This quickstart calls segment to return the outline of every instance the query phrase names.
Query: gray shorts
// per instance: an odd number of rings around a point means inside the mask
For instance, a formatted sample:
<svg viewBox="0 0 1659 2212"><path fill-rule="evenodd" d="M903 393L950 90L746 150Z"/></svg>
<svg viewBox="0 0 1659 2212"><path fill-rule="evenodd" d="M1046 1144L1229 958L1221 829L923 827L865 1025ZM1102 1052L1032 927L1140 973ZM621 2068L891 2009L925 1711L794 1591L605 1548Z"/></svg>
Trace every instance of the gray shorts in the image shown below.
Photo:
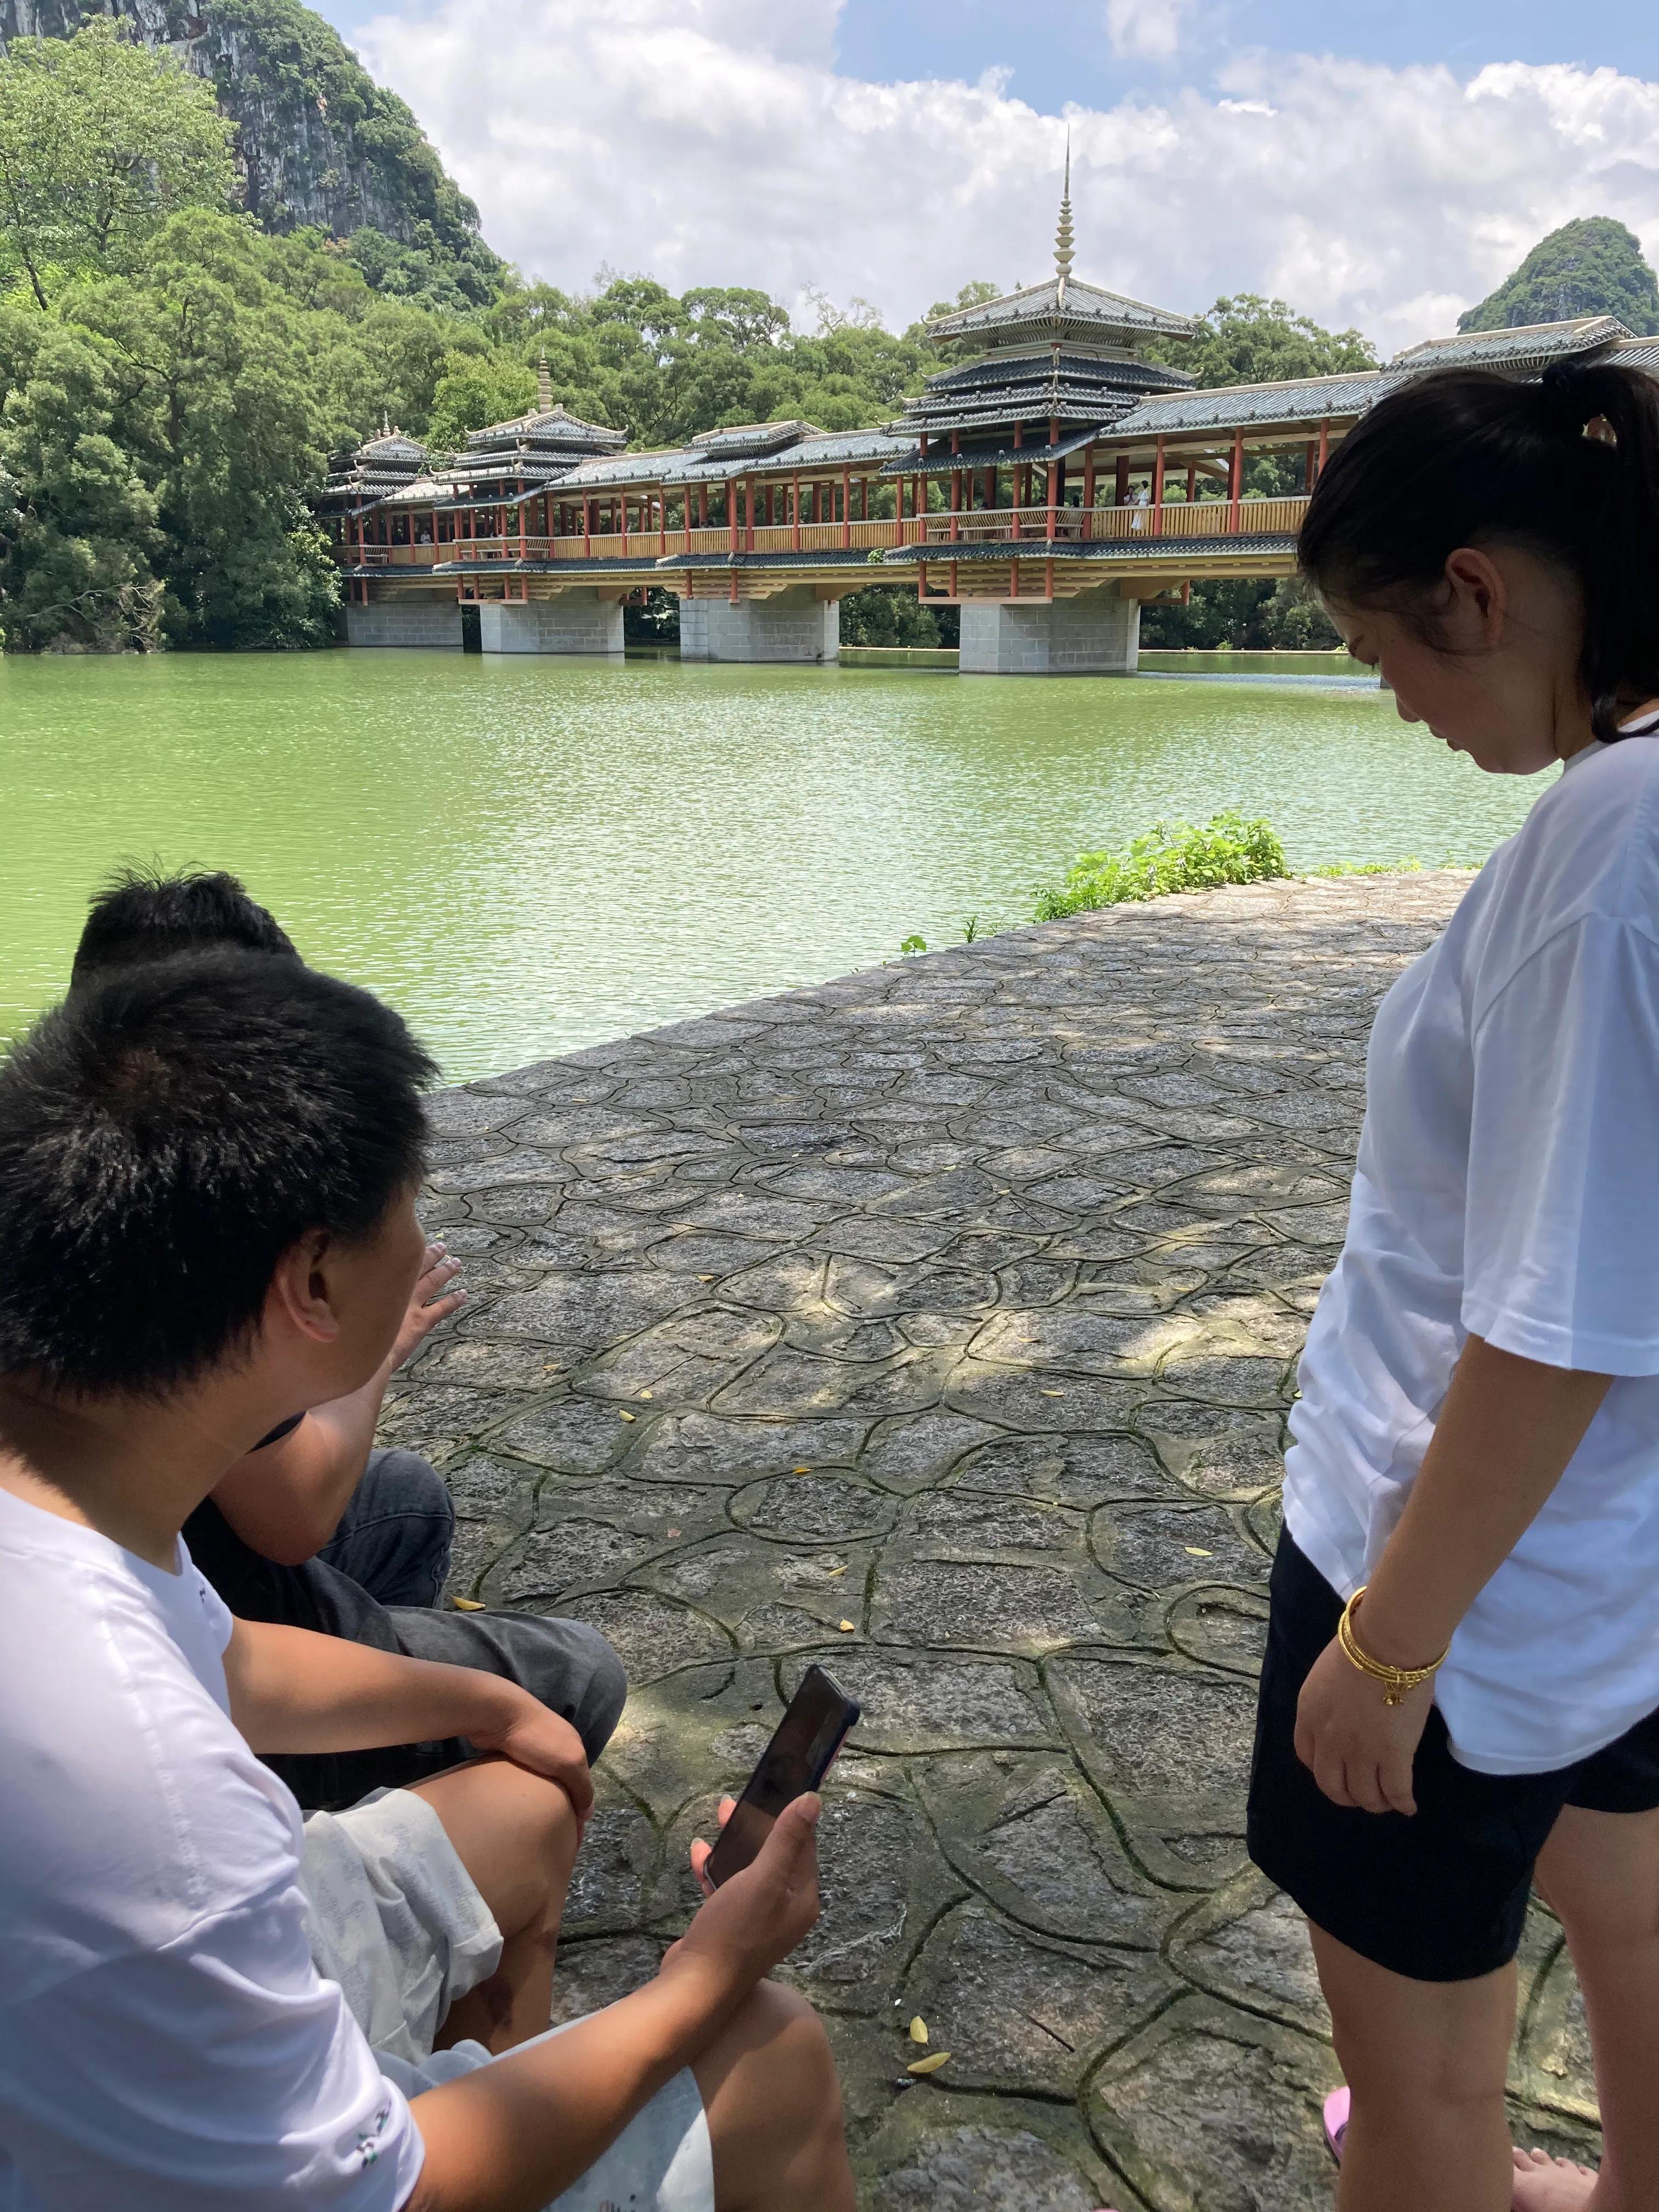
<svg viewBox="0 0 1659 2212"><path fill-rule="evenodd" d="M434 2054L432 2040L453 2002L492 1972L500 1956L501 1937L492 1916L429 1803L406 1790L380 1791L339 1814L315 1814L307 1820L301 1879L309 1907L312 1954L321 1975L337 1983L388 2079L410 2097L494 2062L483 2045L468 2040ZM601 2159L557 2199L550 2212L714 2212L712 2147L696 2077L684 2069L639 2112Z"/></svg>

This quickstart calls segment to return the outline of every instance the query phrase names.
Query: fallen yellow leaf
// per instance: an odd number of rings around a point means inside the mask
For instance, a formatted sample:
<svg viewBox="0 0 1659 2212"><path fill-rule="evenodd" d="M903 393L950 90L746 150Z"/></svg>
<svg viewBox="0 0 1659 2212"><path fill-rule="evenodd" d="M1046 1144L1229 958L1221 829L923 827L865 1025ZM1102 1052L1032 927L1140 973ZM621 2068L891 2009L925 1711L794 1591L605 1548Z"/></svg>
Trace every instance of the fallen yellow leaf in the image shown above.
<svg viewBox="0 0 1659 2212"><path fill-rule="evenodd" d="M456 1595L452 1597L450 1601L453 1609L464 1612L475 1612L487 1609L482 1601L461 1596Z"/></svg>
<svg viewBox="0 0 1659 2212"><path fill-rule="evenodd" d="M925 2045L929 2042L929 2033L924 2020L919 2014L910 2021L908 2031L909 2039L915 2044Z"/></svg>
<svg viewBox="0 0 1659 2212"><path fill-rule="evenodd" d="M911 2076L924 2076L934 2074L948 2063L951 2056L950 2052L935 2052L925 2058L912 2062L905 2069Z"/></svg>
<svg viewBox="0 0 1659 2212"><path fill-rule="evenodd" d="M1043 1388L1039 1394L1055 1398L1062 1397L1064 1394L1062 1390L1058 1389Z"/></svg>
<svg viewBox="0 0 1659 2212"><path fill-rule="evenodd" d="M653 1394L650 1389L641 1389L635 1395L640 1401L652 1401Z"/></svg>
<svg viewBox="0 0 1659 2212"><path fill-rule="evenodd" d="M714 1278L713 1273L699 1273L697 1279L705 1283L712 1281Z"/></svg>
<svg viewBox="0 0 1659 2212"><path fill-rule="evenodd" d="M619 1417L622 1421L632 1423L636 1420L636 1416L631 1412L625 1409L619 1409Z"/></svg>
<svg viewBox="0 0 1659 2212"><path fill-rule="evenodd" d="M843 1565L827 1571L826 1578L836 1578L844 1575L848 1572L848 1565Z"/></svg>
<svg viewBox="0 0 1659 2212"><path fill-rule="evenodd" d="M1201 1547L1188 1545L1183 1547L1189 1556L1207 1559L1213 1556L1212 1553Z"/></svg>
<svg viewBox="0 0 1659 2212"><path fill-rule="evenodd" d="M840 1631L843 1632L855 1632L855 1625L851 1620L842 1620L838 1625Z"/></svg>
<svg viewBox="0 0 1659 2212"><path fill-rule="evenodd" d="M796 1474L804 1474L811 1471L810 1468L805 1465L800 1465L793 1468L792 1472Z"/></svg>

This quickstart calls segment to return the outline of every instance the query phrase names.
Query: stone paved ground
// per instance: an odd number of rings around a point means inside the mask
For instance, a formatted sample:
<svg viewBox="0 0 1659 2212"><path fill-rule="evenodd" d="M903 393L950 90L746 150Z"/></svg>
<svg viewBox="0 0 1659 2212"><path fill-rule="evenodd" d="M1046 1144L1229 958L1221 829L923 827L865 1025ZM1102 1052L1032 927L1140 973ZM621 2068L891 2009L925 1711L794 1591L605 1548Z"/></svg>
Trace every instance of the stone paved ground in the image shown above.
<svg viewBox="0 0 1659 2212"><path fill-rule="evenodd" d="M590 1050L446 1095L428 1219L467 1260L475 1303L404 1379L387 1431L437 1453L463 1515L456 1587L495 1604L574 1612L600 1625L628 1660L635 1695L606 1760L560 1954L560 2016L603 2003L646 1977L690 1906L684 1847L749 1767L806 1659L822 1657L866 1705L823 1825L826 1912L794 1969L831 2022L871 2212L1298 2212L1331 2201L1316 2110L1335 2071L1296 1917L1244 1862L1241 1814L1285 1413L1308 1313L1340 1242L1374 1003L1450 912L1463 879L1429 874L1233 889L1025 930ZM1553 1924L1539 1908L1527 1937L1516 2122L1561 2147L1590 2139L1583 2020ZM921 2013L949 2064L913 2084L903 2026Z"/></svg>

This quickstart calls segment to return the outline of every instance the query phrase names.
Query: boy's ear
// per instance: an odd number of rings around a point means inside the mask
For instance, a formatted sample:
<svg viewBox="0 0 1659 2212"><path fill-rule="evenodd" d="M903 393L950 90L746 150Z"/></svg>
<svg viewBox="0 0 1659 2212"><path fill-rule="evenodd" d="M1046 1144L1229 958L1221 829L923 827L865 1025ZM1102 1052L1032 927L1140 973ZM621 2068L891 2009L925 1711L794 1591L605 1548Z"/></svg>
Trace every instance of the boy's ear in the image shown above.
<svg viewBox="0 0 1659 2212"><path fill-rule="evenodd" d="M307 1231L280 1257L267 1296L267 1319L277 1319L313 1343L331 1343L338 1337L340 1325L334 1303L334 1286L330 1266L334 1242L326 1229Z"/></svg>

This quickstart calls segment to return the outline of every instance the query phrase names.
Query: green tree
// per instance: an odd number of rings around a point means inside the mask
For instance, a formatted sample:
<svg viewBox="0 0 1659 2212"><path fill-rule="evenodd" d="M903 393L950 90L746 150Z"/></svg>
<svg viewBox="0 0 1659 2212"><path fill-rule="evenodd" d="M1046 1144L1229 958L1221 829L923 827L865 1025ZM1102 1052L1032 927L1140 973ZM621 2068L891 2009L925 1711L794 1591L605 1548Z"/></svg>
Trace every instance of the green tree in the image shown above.
<svg viewBox="0 0 1659 2212"><path fill-rule="evenodd" d="M141 279L118 277L85 287L65 301L66 311L101 340L117 394L112 427L150 486L163 543L159 564L166 583L164 630L173 643L240 647L320 643L331 637L338 593L336 571L307 509L341 429L314 378L317 333L273 282L268 245L243 218L198 213L176 216L155 239Z"/></svg>
<svg viewBox="0 0 1659 2212"><path fill-rule="evenodd" d="M1209 387L1285 380L1375 368L1378 361L1374 347L1355 328L1334 333L1291 310L1285 301L1250 294L1219 297L1197 321L1195 337L1189 342L1166 341L1158 350L1162 359L1195 375L1200 386Z"/></svg>
<svg viewBox="0 0 1659 2212"><path fill-rule="evenodd" d="M87 22L70 41L23 38L0 56L0 256L11 264L10 281L23 277L38 307L47 308L51 290L66 276L131 266L147 240L174 209L227 204L235 181L226 124L216 107L210 90L166 54L153 54L128 35L125 24L101 16Z"/></svg>
<svg viewBox="0 0 1659 2212"><path fill-rule="evenodd" d="M1638 240L1621 223L1608 217L1583 217L1571 222L1546 236L1492 295L1459 317L1459 331L1485 331L1601 315L1613 316L1637 335L1659 334L1659 283L1642 253Z"/></svg>
<svg viewBox="0 0 1659 2212"><path fill-rule="evenodd" d="M0 613L7 650L31 650L47 642L83 649L118 650L160 643L161 590L151 563L163 550L153 501L130 456L111 433L116 398L105 359L88 337L27 309L0 306Z"/></svg>
<svg viewBox="0 0 1659 2212"><path fill-rule="evenodd" d="M499 349L475 352L452 351L436 383L426 436L434 451L447 453L463 447L469 432L521 416L535 405L537 381L527 366Z"/></svg>

